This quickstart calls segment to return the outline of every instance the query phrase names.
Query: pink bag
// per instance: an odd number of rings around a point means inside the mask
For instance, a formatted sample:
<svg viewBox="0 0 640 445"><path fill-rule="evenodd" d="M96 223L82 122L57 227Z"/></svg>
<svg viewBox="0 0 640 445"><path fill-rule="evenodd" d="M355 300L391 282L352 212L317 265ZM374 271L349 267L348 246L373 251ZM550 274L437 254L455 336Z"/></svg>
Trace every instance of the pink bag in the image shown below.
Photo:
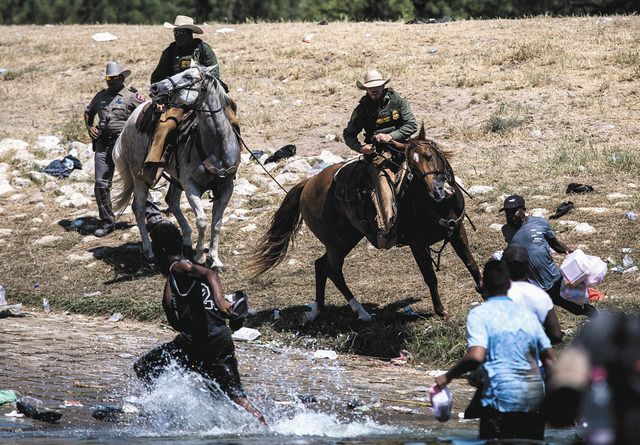
<svg viewBox="0 0 640 445"><path fill-rule="evenodd" d="M440 389L434 384L430 389L429 394L435 418L441 422L445 422L450 419L453 399L452 394L449 388Z"/></svg>

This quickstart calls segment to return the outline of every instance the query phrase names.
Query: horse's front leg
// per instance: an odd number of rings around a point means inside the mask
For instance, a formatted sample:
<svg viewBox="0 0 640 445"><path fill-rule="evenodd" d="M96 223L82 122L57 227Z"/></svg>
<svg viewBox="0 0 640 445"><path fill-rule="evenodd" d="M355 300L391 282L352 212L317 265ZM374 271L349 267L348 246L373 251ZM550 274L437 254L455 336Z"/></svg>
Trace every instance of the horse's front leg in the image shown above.
<svg viewBox="0 0 640 445"><path fill-rule="evenodd" d="M182 195L182 190L173 184L170 184L165 200L171 212L175 217L182 231L182 241L184 246L190 250L192 247L192 242L191 237L192 231L191 227L180 206L180 199Z"/></svg>
<svg viewBox="0 0 640 445"><path fill-rule="evenodd" d="M198 237L196 245L195 260L197 263L204 264L206 260L204 249L204 240L207 224L207 219L202 205L200 189L191 181L189 181L185 189L186 195L192 209L196 216L196 225L198 232Z"/></svg>
<svg viewBox="0 0 640 445"><path fill-rule="evenodd" d="M415 260L420 270L424 280L428 287L431 295L435 313L440 316L446 316L448 315L441 301L438 290L436 273L433 268L432 257L427 246L413 242L410 245L411 250Z"/></svg>
<svg viewBox="0 0 640 445"><path fill-rule="evenodd" d="M218 188L217 195L213 203L212 212L210 248L207 259L211 261L211 267L218 270L222 270L224 266L219 257L218 247L219 243L219 234L221 229L224 212L230 200L233 191L234 185L232 177L227 177L224 181Z"/></svg>
<svg viewBox="0 0 640 445"><path fill-rule="evenodd" d="M458 231L452 237L450 241L456 253L465 265L472 276L476 284L476 291L481 294L482 288L482 279L480 271L474 258L469 248L469 245L465 227L461 225Z"/></svg>

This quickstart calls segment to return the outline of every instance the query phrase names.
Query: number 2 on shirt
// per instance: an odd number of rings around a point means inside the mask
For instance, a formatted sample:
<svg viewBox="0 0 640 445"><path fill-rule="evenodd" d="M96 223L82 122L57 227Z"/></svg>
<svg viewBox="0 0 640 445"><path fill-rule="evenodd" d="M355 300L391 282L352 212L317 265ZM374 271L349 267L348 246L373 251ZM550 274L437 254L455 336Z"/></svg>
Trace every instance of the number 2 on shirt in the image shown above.
<svg viewBox="0 0 640 445"><path fill-rule="evenodd" d="M216 310L214 302L211 298L211 294L210 291L208 287L204 285L201 286L202 292L203 302L205 309L210 310Z"/></svg>

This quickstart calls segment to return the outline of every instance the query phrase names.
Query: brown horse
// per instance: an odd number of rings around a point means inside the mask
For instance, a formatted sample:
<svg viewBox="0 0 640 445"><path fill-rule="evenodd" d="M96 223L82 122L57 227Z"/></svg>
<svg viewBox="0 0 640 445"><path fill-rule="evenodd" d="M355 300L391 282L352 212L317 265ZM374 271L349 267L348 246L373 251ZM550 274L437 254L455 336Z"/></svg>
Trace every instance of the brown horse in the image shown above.
<svg viewBox="0 0 640 445"><path fill-rule="evenodd" d="M313 321L324 307L325 289L328 277L344 296L361 320L369 322L372 318L354 296L345 281L342 269L345 257L369 231L362 223L354 206L336 198L333 179L335 173L344 164L337 164L328 167L313 177L299 183L290 190L272 218L269 230L260 239L254 251L251 264L255 277L276 266L284 259L290 243L304 220L308 227L325 246L327 252L315 261L316 291L316 301L302 317L302 323ZM433 141L426 140L423 126L418 137L409 141L405 153L409 172L398 203L399 234L404 243L408 244L431 294L434 309L438 315L445 316L446 312L439 295L430 247L434 243L445 240L450 243L471 274L476 283L476 289L481 289L481 276L477 265L469 249L466 232L463 222L465 211L464 197L454 179L453 171L445 155ZM446 182L454 184L454 193L446 193Z"/></svg>

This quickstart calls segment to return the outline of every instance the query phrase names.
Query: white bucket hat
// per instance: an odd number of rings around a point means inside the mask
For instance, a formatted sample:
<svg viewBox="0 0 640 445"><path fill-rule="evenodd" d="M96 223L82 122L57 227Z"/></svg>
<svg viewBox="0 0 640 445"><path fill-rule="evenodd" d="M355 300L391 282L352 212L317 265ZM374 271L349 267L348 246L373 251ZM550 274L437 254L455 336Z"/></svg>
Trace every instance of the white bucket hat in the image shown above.
<svg viewBox="0 0 640 445"><path fill-rule="evenodd" d="M181 15L177 15L175 20L173 24L167 22L163 23L165 28L176 29L186 29L190 30L195 34L203 34L203 30L199 27L194 24L195 22L193 18L187 16Z"/></svg>
<svg viewBox="0 0 640 445"><path fill-rule="evenodd" d="M368 70L366 73L362 82L358 80L356 83L357 88L364 90L367 88L371 88L376 87L387 84L391 80L390 76L385 79L383 77L377 70Z"/></svg>
<svg viewBox="0 0 640 445"><path fill-rule="evenodd" d="M122 75L126 78L127 77L131 74L131 70L123 70L120 64L114 61L111 61L107 62L106 67L105 76L115 76Z"/></svg>

